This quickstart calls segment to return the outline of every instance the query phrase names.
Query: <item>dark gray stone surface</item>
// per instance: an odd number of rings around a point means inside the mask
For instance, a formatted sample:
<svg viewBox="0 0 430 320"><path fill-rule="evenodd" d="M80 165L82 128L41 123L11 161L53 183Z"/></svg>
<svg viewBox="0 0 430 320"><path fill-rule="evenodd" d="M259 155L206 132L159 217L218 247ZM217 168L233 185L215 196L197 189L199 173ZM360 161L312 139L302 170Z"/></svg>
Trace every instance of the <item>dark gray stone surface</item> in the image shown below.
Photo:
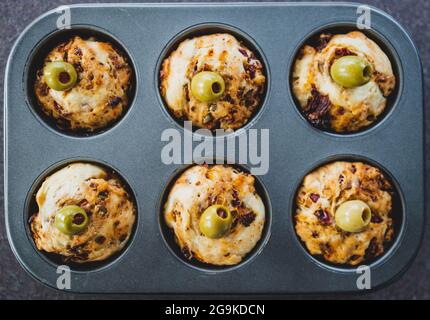
<svg viewBox="0 0 430 320"><path fill-rule="evenodd" d="M100 295L94 296L66 294L49 289L31 278L19 265L12 253L7 240L4 222L3 191L0 194L1 207L0 212L0 299L84 299L101 298L105 299L116 298L148 298L148 296L122 296ZM4 78L4 70L10 50L16 38L29 23L38 16L48 10L62 4L100 2L121 2L106 0L100 1L88 0L84 1L80 0L1 0L0 5L0 87L3 88ZM426 0L372 0L361 2L375 6L386 11L398 20L411 34L420 52L423 63L425 83L425 104L428 108L429 89L430 37L430 30L427 26L430 18L430 2ZM380 299L430 299L430 223L428 219L423 243L417 258L411 267L403 277L391 285L370 294L345 296L341 298ZM426 143L426 163L430 156L429 152L430 145ZM430 115L426 113L426 127L430 128ZM329 296L305 296L311 298L332 298ZM429 141L430 129L426 133L426 140ZM285 298L303 298L303 296L289 296ZM0 95L0 102L3 107L3 95ZM3 189L3 172L2 170L1 187ZM146 2L130 0L126 2ZM1 125L3 128L3 117L1 116ZM3 168L3 157L0 161ZM429 168L427 168L427 178L429 173ZM0 133L3 136L3 129ZM429 207L427 202L427 212Z"/></svg>

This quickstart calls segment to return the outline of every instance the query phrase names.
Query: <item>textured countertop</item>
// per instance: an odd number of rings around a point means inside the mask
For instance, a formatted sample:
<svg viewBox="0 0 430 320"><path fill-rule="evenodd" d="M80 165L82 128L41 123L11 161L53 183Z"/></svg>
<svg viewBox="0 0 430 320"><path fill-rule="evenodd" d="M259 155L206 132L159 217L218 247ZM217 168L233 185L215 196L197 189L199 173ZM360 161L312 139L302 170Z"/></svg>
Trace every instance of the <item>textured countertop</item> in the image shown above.
<svg viewBox="0 0 430 320"><path fill-rule="evenodd" d="M3 169L2 171L0 200L1 204L0 213L0 299L58 299L121 298L148 298L148 296L123 296L101 295L94 296L67 294L55 291L44 286L33 279L21 268L12 253L8 243L4 224L3 187ZM30 22L46 11L60 5L75 3L106 2L122 2L119 0L115 1L105 0L101 1L85 0L1 0L0 5L0 32L0 87L3 88L5 67L10 50L17 37ZM430 17L430 2L426 0L373 0L361 2L375 6L387 12L398 20L411 34L420 52L424 68L426 98L425 99L426 108L430 107L427 101L429 90L430 38L430 31L428 24ZM427 218L426 229L423 244L415 261L412 266L403 277L391 285L373 293L358 296L356 295L344 296L344 298L379 299L430 299L430 220ZM430 113L426 112L426 140L430 142ZM430 145L426 144L427 155L426 161L428 164L430 155L429 151ZM311 298L331 298L328 296L305 296ZM1 105L1 111L3 114L3 95L0 95ZM1 125L3 128L3 116L0 116ZM288 296L288 298L302 298L299 296ZM147 2L130 0L125 2ZM425 175L429 176L429 166ZM1 165L3 168L3 158L1 158ZM427 212L430 206L427 202ZM1 127L0 134L4 135ZM425 199L430 199L427 194Z"/></svg>

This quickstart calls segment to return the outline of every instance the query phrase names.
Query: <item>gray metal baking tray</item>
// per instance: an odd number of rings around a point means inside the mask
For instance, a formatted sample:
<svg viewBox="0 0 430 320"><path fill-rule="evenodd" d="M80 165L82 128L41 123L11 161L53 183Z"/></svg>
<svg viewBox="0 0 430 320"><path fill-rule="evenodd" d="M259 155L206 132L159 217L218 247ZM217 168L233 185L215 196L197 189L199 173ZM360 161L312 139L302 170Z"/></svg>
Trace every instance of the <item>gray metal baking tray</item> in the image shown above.
<svg viewBox="0 0 430 320"><path fill-rule="evenodd" d="M355 29L358 4L342 3L249 3L211 4L154 4L74 5L70 7L73 27L69 30L56 30L56 22L59 17L55 10L46 13L31 24L18 39L12 51L7 65L5 87L5 205L7 233L12 248L21 265L34 277L48 286L57 287L56 260L36 250L28 229L28 220L35 190L46 175L69 161L84 160L99 162L118 172L130 187L138 205L138 220L133 237L124 252L106 262L83 267L72 266L72 291L86 293L209 293L240 293L253 294L345 292L356 291L357 274L354 269L331 266L310 256L295 235L293 223L294 197L300 181L310 170L327 161L339 159L358 159L378 165L391 177L398 191L396 238L386 254L371 263L372 287L377 288L392 281L406 270L417 253L423 232L424 212L424 177L422 69L416 48L405 30L391 17L377 9L372 9L372 29L363 31L380 44L391 57L399 82L385 114L375 125L359 133L343 135L320 131L311 126L298 111L289 84L291 66L300 47L314 36L326 30L340 32ZM256 50L265 64L269 84L261 110L246 127L233 135L235 139L249 128L270 128L270 169L267 175L258 177L258 186L266 196L268 221L262 241L248 259L237 267L213 269L196 266L178 256L160 217L160 202L169 182L184 166L163 164L160 159L162 131L167 128L183 129L166 111L158 91L159 66L164 56L184 37L214 31L231 32ZM73 136L58 130L35 109L31 83L35 67L54 44L74 33L106 38L122 48L132 62L135 72L133 99L130 109L120 121L106 130L90 136Z"/></svg>

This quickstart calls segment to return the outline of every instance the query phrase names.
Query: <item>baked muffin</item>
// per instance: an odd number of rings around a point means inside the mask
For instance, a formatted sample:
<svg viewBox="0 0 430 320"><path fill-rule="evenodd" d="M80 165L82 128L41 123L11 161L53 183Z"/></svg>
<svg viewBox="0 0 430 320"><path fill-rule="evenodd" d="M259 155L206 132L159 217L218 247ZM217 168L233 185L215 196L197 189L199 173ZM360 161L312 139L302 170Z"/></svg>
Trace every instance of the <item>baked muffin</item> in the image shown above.
<svg viewBox="0 0 430 320"><path fill-rule="evenodd" d="M254 187L254 176L238 171L231 166L217 165L212 166L202 165L195 165L184 172L175 182L169 194L164 207L164 215L167 226L172 228L177 242L186 258L190 259L195 258L202 262L213 265L237 265L255 246L261 237L265 221L265 207Z"/></svg>
<svg viewBox="0 0 430 320"><path fill-rule="evenodd" d="M335 162L323 166L306 176L298 192L296 200L295 228L298 236L304 243L311 254L323 257L326 261L334 264L357 265L381 255L388 242L392 239L394 231L391 215L392 207L392 186L380 170L367 164L359 162Z"/></svg>
<svg viewBox="0 0 430 320"><path fill-rule="evenodd" d="M292 89L303 113L310 122L317 127L341 133L358 131L374 123L386 107L388 97L394 89L396 81L390 60L377 44L360 32L355 31L347 34L331 35L321 34L319 46L313 47L308 45L304 46L295 62L292 77Z"/></svg>
<svg viewBox="0 0 430 320"><path fill-rule="evenodd" d="M41 111L55 121L59 128L74 132L78 131L91 132L104 128L121 117L129 105L128 94L131 86L132 70L126 58L117 51L110 43L98 41L91 38L86 40L76 36L68 41L59 45L50 52L45 59L43 68L38 71L34 87Z"/></svg>
<svg viewBox="0 0 430 320"><path fill-rule="evenodd" d="M260 105L265 88L266 79L264 75L263 66L253 53L233 36L229 34L222 33L197 37L183 41L176 50L172 52L168 58L164 60L160 74L161 86L160 90L169 110L178 119L191 121L197 127L213 130L218 128L235 130L242 127L248 122Z"/></svg>
<svg viewBox="0 0 430 320"><path fill-rule="evenodd" d="M62 256L66 262L70 261L80 263L84 263L103 260L124 248L130 237L136 218L136 211L135 206L125 188L117 177L108 173L104 168L88 163L74 163L54 173L45 180L37 192L36 199L39 211L32 216L30 221L33 238L38 249L50 253L54 253Z"/></svg>

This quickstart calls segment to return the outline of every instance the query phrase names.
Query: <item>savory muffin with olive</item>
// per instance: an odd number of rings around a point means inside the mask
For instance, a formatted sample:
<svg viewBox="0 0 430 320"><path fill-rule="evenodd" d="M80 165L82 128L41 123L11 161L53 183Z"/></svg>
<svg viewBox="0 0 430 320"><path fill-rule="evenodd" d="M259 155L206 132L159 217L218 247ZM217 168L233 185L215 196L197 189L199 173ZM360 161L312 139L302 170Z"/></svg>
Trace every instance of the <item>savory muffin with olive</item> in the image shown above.
<svg viewBox="0 0 430 320"><path fill-rule="evenodd" d="M167 226L172 228L177 242L186 258L190 259L195 258L204 263L215 265L234 265L240 263L244 258L255 246L261 237L265 221L265 207L263 201L257 193L254 186L254 177L227 165L195 165L184 172L175 182L169 194L164 207L164 215Z"/></svg>
<svg viewBox="0 0 430 320"><path fill-rule="evenodd" d="M66 262L70 261L80 263L84 263L103 260L124 248L130 237L136 218L136 208L124 186L117 177L103 168L89 163L73 163L49 176L42 184L36 195L36 200L38 207L38 212L33 215L30 221L33 238L38 249L50 253L54 253L62 256Z"/></svg>
<svg viewBox="0 0 430 320"><path fill-rule="evenodd" d="M295 227L297 234L312 255L322 256L326 261L334 264L355 265L365 262L382 254L387 243L391 241L394 231L391 214L393 200L391 184L378 168L359 162L344 162L340 161L324 165L305 177L299 190L296 199Z"/></svg>
<svg viewBox="0 0 430 320"><path fill-rule="evenodd" d="M319 40L320 44L316 47L306 45L301 51L294 65L292 77L292 88L303 113L312 124L320 128L334 131L340 133L354 132L373 124L385 109L388 97L394 90L396 81L390 60L377 44L361 32L355 31L345 34L331 35L325 34L321 35Z"/></svg>
<svg viewBox="0 0 430 320"><path fill-rule="evenodd" d="M38 71L34 87L41 110L49 117L54 119L59 128L75 132L77 131L92 132L104 128L119 118L129 106L128 94L131 86L132 70L128 63L126 58L109 43L95 40L91 38L86 40L76 36L68 41L59 45L50 52L45 59L43 67Z"/></svg>
<svg viewBox="0 0 430 320"><path fill-rule="evenodd" d="M235 130L242 127L248 122L260 105L265 88L266 79L264 75L263 66L253 52L246 47L233 36L229 34L212 34L193 38L184 41L164 60L160 74L161 94L171 113L178 119L191 121L194 126L213 130L218 128Z"/></svg>

